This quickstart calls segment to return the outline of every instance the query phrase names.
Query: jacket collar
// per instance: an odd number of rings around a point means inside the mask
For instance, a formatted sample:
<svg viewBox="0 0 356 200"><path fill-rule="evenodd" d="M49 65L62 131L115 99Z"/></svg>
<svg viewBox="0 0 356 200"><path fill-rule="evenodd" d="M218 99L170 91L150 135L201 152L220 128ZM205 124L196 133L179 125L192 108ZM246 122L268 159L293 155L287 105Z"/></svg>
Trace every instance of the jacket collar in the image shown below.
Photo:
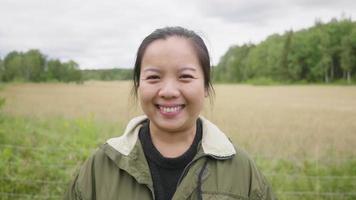
<svg viewBox="0 0 356 200"><path fill-rule="evenodd" d="M237 153L233 145L224 133L215 125L203 117L201 115L200 118L202 122L203 135L202 138L202 148L204 153L218 158L225 157L230 157ZM117 151L126 156L130 154L134 147L137 141L138 137L139 130L143 123L147 118L147 116L140 116L132 119L128 124L122 136L113 138L107 140L107 144L112 147Z"/></svg>

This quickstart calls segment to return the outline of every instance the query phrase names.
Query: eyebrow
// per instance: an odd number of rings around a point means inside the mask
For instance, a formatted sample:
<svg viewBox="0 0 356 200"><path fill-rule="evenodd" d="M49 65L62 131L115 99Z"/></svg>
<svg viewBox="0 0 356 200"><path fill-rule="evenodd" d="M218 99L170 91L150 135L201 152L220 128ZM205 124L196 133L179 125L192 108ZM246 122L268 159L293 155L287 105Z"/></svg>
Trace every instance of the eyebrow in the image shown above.
<svg viewBox="0 0 356 200"><path fill-rule="evenodd" d="M190 67L184 67L178 70L180 71L180 72L185 70L196 71L196 68Z"/></svg>
<svg viewBox="0 0 356 200"><path fill-rule="evenodd" d="M155 72L160 72L160 70L156 68L147 68L142 71L144 72L152 71Z"/></svg>
<svg viewBox="0 0 356 200"><path fill-rule="evenodd" d="M161 71L161 70L156 68L150 67L145 69L144 68L143 72L148 72L150 71L160 73ZM180 72L187 70L194 71L194 72L197 71L196 68L190 67L183 67L178 70Z"/></svg>

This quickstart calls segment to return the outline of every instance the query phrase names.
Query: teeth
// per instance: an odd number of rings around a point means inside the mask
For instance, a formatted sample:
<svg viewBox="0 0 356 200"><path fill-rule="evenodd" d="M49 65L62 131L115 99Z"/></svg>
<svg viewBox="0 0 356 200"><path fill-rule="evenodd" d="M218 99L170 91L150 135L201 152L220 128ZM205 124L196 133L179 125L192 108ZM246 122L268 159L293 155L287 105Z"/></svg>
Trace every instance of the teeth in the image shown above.
<svg viewBox="0 0 356 200"><path fill-rule="evenodd" d="M160 109L164 112L169 113L176 112L181 109L181 106L171 107L164 107L160 106Z"/></svg>

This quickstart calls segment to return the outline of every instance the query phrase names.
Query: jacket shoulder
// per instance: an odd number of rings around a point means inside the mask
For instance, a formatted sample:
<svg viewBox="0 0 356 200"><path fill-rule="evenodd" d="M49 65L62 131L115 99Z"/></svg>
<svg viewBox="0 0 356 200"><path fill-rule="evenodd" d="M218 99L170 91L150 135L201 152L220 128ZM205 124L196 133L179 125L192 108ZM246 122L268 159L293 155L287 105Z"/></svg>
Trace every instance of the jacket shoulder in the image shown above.
<svg viewBox="0 0 356 200"><path fill-rule="evenodd" d="M150 189L147 185L152 185L150 181L148 168L145 164L144 156L140 147L140 143L138 141L135 147L128 156L119 152L109 144L105 143L88 158L81 167L75 176L67 192L65 199L83 199L87 200L92 199L146 199L151 195Z"/></svg>
<svg viewBox="0 0 356 200"><path fill-rule="evenodd" d="M65 195L65 199L71 200L72 199L80 199L87 200L91 199L96 196L97 189L96 186L99 182L101 182L107 178L108 173L103 173L97 174L100 172L109 172L114 170L118 172L115 168L114 164L105 152L105 148L106 144L105 144L100 148L96 149L91 155L81 166L77 171L67 190Z"/></svg>

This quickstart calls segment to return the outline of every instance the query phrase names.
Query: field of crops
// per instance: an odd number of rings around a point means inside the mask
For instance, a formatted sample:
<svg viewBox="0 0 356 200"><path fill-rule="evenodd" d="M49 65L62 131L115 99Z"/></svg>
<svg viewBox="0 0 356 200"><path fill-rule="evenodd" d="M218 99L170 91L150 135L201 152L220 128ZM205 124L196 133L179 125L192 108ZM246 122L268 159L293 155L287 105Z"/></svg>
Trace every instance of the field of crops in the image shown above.
<svg viewBox="0 0 356 200"><path fill-rule="evenodd" d="M274 86L222 85L215 85L216 96L212 103L207 100L203 115L215 123L238 144L250 153L271 183L279 199L356 199L356 86ZM8 84L0 90L0 96L7 100L0 110L0 199L60 199L73 173L94 149L108 138L119 135L130 118L141 113L140 109L129 96L131 85L127 82L87 82L81 85L52 83L42 84Z"/></svg>

